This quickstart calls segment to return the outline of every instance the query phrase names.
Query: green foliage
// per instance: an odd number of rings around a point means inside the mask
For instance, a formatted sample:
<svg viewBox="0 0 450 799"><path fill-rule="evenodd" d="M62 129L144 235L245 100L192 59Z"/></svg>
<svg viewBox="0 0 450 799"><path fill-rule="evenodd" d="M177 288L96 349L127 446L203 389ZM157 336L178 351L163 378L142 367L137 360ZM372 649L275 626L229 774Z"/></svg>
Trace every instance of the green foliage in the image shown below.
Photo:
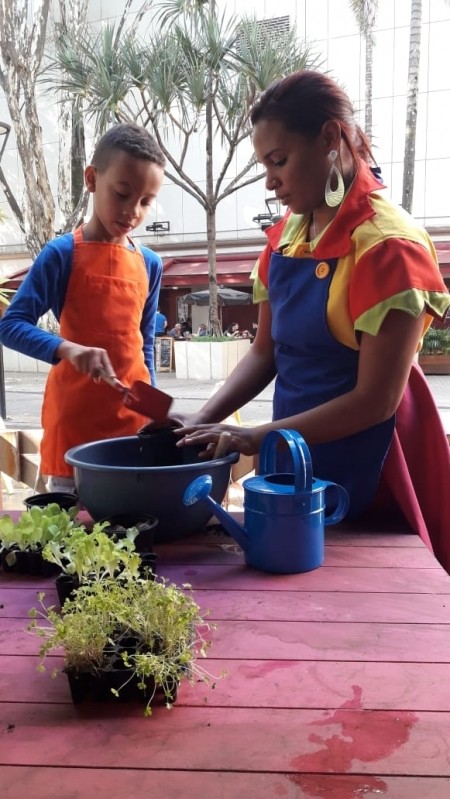
<svg viewBox="0 0 450 799"><path fill-rule="evenodd" d="M43 556L45 560L57 564L63 572L69 575L76 575L80 584L93 580L101 581L107 578L112 578L119 572L137 576L141 558L135 550L134 542L139 532L137 528L129 528L124 538L116 539L103 531L109 526L108 522L94 524L92 531L88 532L84 526L73 527L64 538L50 540L43 550Z"/></svg>
<svg viewBox="0 0 450 799"><path fill-rule="evenodd" d="M77 591L74 599L65 601L60 615L53 606L44 606L44 594L39 595L40 609L32 609L29 614L32 620L27 627L43 639L39 652L41 659L38 670L45 670L45 658L63 647L65 658L64 671L103 673L112 669L119 654L129 673L124 673L124 684L112 693L117 696L131 678L137 678L139 689L148 690L147 681L151 681L152 689L146 705L145 714L151 715L151 703L157 690L162 690L167 706L171 706L174 688L183 678L192 682L200 680L209 681L209 674L195 662L197 655L206 656L208 643L198 628L202 628L203 633L212 629L200 614L199 607L189 595L179 588L163 579L152 581L129 577L120 581L108 578L80 587ZM137 640L137 644L132 650L127 642Z"/></svg>
<svg viewBox="0 0 450 799"><path fill-rule="evenodd" d="M7 282L8 278L4 277L0 277L0 305L9 306L10 302L10 299L15 292L15 290L13 289L4 288L4 284Z"/></svg>
<svg viewBox="0 0 450 799"><path fill-rule="evenodd" d="M0 518L0 551L14 547L22 551L29 550L36 550L45 546L50 542L56 542L62 540L75 526L73 521L78 509L75 507L68 512L61 509L58 504L53 503L43 508L33 507L22 514L16 522L9 515L5 515ZM15 563L15 552L10 552L6 559L9 566Z"/></svg>
<svg viewBox="0 0 450 799"><path fill-rule="evenodd" d="M195 342L229 342L235 340L227 336L221 335L215 336L211 335L203 336L197 336L193 335L189 340Z"/></svg>
<svg viewBox="0 0 450 799"><path fill-rule="evenodd" d="M431 355L450 354L450 327L446 328L438 328L430 327L425 334L422 346L419 355Z"/></svg>

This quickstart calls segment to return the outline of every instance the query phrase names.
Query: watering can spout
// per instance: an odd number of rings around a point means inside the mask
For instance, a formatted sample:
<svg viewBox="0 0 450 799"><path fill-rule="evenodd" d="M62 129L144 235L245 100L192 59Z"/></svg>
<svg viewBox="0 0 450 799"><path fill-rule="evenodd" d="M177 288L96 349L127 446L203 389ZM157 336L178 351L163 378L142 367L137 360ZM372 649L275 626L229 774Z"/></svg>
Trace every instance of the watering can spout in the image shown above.
<svg viewBox="0 0 450 799"><path fill-rule="evenodd" d="M248 537L246 532L226 510L210 496L210 492L212 485L212 479L210 475L204 475L197 478L189 484L185 491L183 498L183 502L186 507L194 504L199 501L203 501L210 505L212 511L216 517L220 521L227 532L239 545L246 552L248 541Z"/></svg>

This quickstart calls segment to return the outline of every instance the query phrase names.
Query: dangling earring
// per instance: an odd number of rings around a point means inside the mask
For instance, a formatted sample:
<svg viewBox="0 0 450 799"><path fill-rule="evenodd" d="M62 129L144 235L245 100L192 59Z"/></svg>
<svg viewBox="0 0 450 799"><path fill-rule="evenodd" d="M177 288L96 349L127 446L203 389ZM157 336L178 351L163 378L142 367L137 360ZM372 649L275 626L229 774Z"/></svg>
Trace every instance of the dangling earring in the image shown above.
<svg viewBox="0 0 450 799"><path fill-rule="evenodd" d="M336 207L341 203L344 196L345 189L342 175L335 163L338 155L337 150L331 150L329 153L329 158L331 162L331 165L325 189L325 202L330 207ZM331 180L336 180L337 184L335 189L331 188Z"/></svg>

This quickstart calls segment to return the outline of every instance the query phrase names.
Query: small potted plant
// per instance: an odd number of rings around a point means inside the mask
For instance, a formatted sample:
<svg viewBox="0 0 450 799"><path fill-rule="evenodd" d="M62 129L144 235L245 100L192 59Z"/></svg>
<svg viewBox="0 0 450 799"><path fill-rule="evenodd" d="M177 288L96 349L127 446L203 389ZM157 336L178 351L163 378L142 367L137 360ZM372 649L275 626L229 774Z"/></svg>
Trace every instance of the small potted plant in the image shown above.
<svg viewBox="0 0 450 799"><path fill-rule="evenodd" d="M55 573L55 567L44 560L42 556L43 550L48 543L61 541L75 526L74 517L77 512L77 507L69 511L62 510L58 504L54 503L43 508L34 507L24 512L16 522L9 515L1 516L0 521L0 556L1 564L5 571L15 570L22 573L49 575Z"/></svg>
<svg viewBox="0 0 450 799"><path fill-rule="evenodd" d="M95 523L89 533L83 525L70 529L65 537L49 541L43 551L43 559L56 565L61 572L56 579L56 585L61 605L76 590L83 585L116 577L119 575L144 576L142 558L135 550L134 542L139 533L137 528L128 529L125 535L118 538L107 534L108 522ZM153 573L155 555L153 561L149 565Z"/></svg>
<svg viewBox="0 0 450 799"><path fill-rule="evenodd" d="M185 679L191 682L201 680L209 681L210 675L196 663L197 656L206 654L208 643L197 628L210 629L200 614L199 607L186 592L162 579L150 581L129 575L120 580L109 577L79 587L74 598L65 602L60 614L52 607L45 607L43 594L39 595L40 608L30 611L31 621L28 628L44 639L40 649L41 661L37 670L45 670L45 658L61 648L64 652L64 671L68 675L73 701L78 702L86 698L98 701L112 696L124 700L140 698L145 700L145 715L150 715L152 703L157 696L162 696L167 707L171 707L176 698L178 684Z"/></svg>

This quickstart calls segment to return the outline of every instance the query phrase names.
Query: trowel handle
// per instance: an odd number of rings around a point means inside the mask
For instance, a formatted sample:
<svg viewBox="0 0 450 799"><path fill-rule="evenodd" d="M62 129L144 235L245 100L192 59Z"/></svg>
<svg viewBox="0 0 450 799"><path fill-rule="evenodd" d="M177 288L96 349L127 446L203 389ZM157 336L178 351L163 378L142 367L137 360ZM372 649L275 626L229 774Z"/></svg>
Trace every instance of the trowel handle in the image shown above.
<svg viewBox="0 0 450 799"><path fill-rule="evenodd" d="M223 456L227 452L232 436L229 431L223 431L220 435L215 449L213 455L213 459L217 459Z"/></svg>
<svg viewBox="0 0 450 799"><path fill-rule="evenodd" d="M111 376L103 372L102 372L100 376L101 379L113 388L119 391L124 394L130 390L116 377Z"/></svg>

